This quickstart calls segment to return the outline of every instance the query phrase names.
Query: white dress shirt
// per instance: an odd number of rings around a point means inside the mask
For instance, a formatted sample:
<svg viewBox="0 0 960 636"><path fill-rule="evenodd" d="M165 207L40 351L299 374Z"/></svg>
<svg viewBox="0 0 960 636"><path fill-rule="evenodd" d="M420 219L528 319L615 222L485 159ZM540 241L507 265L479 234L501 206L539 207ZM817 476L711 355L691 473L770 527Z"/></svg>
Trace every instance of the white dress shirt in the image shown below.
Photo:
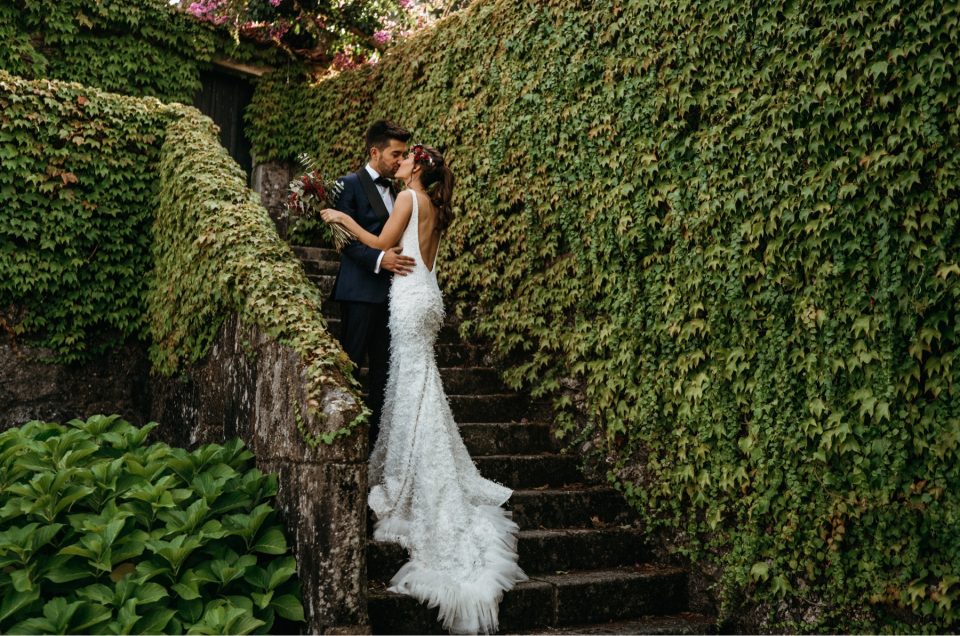
<svg viewBox="0 0 960 636"><path fill-rule="evenodd" d="M388 213L392 213L394 202L392 195L388 187L375 183L375 185L382 198L388 212ZM365 168L368 173L375 180L381 175L368 163ZM381 262L384 256L384 252L381 252L377 260L375 269L375 273L379 274L381 267Z"/></svg>

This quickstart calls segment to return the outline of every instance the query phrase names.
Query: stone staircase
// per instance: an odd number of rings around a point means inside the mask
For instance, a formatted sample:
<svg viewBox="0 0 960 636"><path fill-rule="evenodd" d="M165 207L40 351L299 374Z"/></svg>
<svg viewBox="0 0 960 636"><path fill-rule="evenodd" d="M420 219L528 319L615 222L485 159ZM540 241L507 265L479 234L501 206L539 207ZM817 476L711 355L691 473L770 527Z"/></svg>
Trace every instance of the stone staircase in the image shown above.
<svg viewBox="0 0 960 636"><path fill-rule="evenodd" d="M578 468L576 458L561 454L546 422L547 410L527 397L510 391L487 361L482 347L461 342L454 327L447 325L438 336L437 355L445 388L464 440L482 475L516 490L508 504L520 529L518 550L520 565L531 579L505 594L500 610L501 633L705 633L713 631L713 620L687 611L687 572L679 568L653 564L635 520L619 493L607 486L586 483ZM445 634L436 619L437 612L405 596L385 591L389 580L406 560L406 551L397 545L370 540L368 547L369 612L373 633ZM309 277L328 297L338 266L338 254L328 249L294 247ZM327 302L323 307L330 329L337 335L340 327L337 303Z"/></svg>

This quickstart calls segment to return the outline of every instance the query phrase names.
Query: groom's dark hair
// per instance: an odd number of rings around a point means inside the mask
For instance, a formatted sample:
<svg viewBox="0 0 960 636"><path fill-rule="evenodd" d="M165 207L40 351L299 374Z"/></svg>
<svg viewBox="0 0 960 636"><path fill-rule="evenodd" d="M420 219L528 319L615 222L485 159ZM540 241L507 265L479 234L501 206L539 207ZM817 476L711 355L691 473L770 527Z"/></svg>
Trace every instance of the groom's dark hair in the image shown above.
<svg viewBox="0 0 960 636"><path fill-rule="evenodd" d="M368 129L365 136L365 155L369 155L370 150L373 146L382 151L389 143L392 138L406 143L411 137L411 133L397 124L387 120L376 120Z"/></svg>

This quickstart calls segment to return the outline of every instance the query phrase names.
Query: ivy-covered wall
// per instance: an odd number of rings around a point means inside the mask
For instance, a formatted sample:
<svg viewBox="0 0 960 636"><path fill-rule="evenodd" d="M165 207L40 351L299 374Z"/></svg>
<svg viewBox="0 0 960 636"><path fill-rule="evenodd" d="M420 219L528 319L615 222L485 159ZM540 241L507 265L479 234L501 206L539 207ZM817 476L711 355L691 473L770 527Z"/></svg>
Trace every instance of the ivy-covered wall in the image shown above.
<svg viewBox="0 0 960 636"><path fill-rule="evenodd" d="M593 440L592 458L614 462L608 476L647 517L680 530L686 553L724 566L720 593L725 616L765 606L773 623L790 630L879 629L899 621L940 629L956 624L960 604L960 415L957 311L960 303L960 107L957 6L937 2L673 2L633 0L602 9L563 1L484 0L395 49L380 64L312 85L280 76L261 83L249 113L256 156L284 160L308 150L333 174L356 167L364 126L376 117L392 117L415 131L415 139L445 147L458 178L457 215L439 263L448 297L470 297L479 303L466 324L471 333L493 339L502 354L522 354L508 378L559 398L561 432L570 442ZM563 378L574 378L584 389L582 424L561 388Z"/></svg>
<svg viewBox="0 0 960 636"><path fill-rule="evenodd" d="M159 204L153 226L153 266L147 299L153 370L172 377L154 380L154 413L161 421L187 424L186 430L166 432L192 440L240 436L255 454L259 467L280 474L279 504L293 538L303 590L308 633L326 633L336 628L354 634L367 625L365 587L367 438L361 424L367 414L350 374L351 363L326 328L319 289L309 281L289 246L281 239L257 195L246 188L246 176L219 143L211 121L190 108L168 127L161 152Z"/></svg>
<svg viewBox="0 0 960 636"><path fill-rule="evenodd" d="M156 203L158 151L172 113L156 100L112 95L74 83L28 81L0 71L0 268L0 315L5 327L26 344L49 349L59 361L71 362L92 356L142 332L144 325L146 277L151 267L150 228Z"/></svg>
<svg viewBox="0 0 960 636"><path fill-rule="evenodd" d="M154 372L171 375L204 358L223 321L232 314L295 350L307 364L307 380L317 398L324 385L344 385L358 399L350 379L350 363L325 328L319 291L306 278L293 252L279 237L257 195L247 188L245 175L217 141L215 125L194 109L153 99L122 96L73 83L18 78L0 70L0 160L0 316L4 330L27 345L50 350L52 360L65 363L88 359L131 338L148 342ZM324 435L327 443L350 430L345 427Z"/></svg>
<svg viewBox="0 0 960 636"><path fill-rule="evenodd" d="M191 103L201 85L200 72L211 67L216 57L260 64L297 65L288 55L275 48L257 45L245 40L236 43L226 29L217 29L172 6L167 0L9 0L0 7L0 68L18 76L35 79L46 78L77 82L121 94L156 97L167 102Z"/></svg>
<svg viewBox="0 0 960 636"><path fill-rule="evenodd" d="M0 68L30 78L52 78L76 82L123 94L156 96L162 100L189 103L200 86L199 69L213 57L218 38L210 28L174 8L164 0L13 0L0 9Z"/></svg>

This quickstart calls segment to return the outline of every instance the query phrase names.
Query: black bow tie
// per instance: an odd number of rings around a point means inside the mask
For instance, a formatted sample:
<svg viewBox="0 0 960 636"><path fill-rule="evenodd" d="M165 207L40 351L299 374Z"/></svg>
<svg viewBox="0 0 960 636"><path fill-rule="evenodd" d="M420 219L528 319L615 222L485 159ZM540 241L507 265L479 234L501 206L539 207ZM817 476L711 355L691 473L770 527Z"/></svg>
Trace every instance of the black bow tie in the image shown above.
<svg viewBox="0 0 960 636"><path fill-rule="evenodd" d="M392 188L393 184L392 180L383 176L379 176L373 181L378 185L388 188Z"/></svg>

